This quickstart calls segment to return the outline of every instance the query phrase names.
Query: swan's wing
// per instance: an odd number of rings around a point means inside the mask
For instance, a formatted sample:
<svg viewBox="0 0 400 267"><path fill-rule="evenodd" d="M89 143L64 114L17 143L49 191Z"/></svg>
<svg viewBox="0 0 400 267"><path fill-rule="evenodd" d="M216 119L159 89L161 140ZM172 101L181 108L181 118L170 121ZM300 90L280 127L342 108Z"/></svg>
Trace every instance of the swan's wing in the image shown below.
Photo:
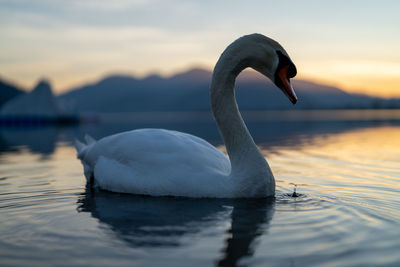
<svg viewBox="0 0 400 267"><path fill-rule="evenodd" d="M143 194L147 194L147 190L148 186L138 179L134 179L130 178L135 175L130 167L126 165L121 163L116 160L100 156L97 161L94 167L94 176L96 180L96 184L101 188L116 192L127 193ZM154 188L155 190L158 188Z"/></svg>
<svg viewBox="0 0 400 267"><path fill-rule="evenodd" d="M149 164L154 167L166 164L184 164L193 168L213 168L230 171L230 163L226 156L220 151L204 140L192 135L179 132L159 129L140 129L115 135L99 140L90 152L88 152L89 156L93 158L102 155L125 164L131 164L136 163Z"/></svg>
<svg viewBox="0 0 400 267"><path fill-rule="evenodd" d="M221 152L204 140L188 134L172 131L153 129L142 129L119 134L102 139L96 143L87 151L84 161L92 167L96 181L101 188L112 191L156 195L195 195L202 194L206 191L220 190L225 183L230 171L230 163L227 157Z"/></svg>

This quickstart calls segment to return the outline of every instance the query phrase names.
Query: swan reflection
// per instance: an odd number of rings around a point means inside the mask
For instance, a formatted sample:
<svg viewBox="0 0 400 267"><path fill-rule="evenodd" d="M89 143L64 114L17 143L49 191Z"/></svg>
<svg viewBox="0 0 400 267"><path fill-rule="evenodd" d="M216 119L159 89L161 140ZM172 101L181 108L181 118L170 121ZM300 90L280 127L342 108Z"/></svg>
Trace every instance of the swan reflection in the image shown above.
<svg viewBox="0 0 400 267"><path fill-rule="evenodd" d="M30 151L34 153L38 153L44 155L50 155L54 152L60 128L54 127L39 127L37 128L0 128L0 147L1 151L6 151L10 149L14 149L22 147L27 147Z"/></svg>
<svg viewBox="0 0 400 267"><path fill-rule="evenodd" d="M131 247L171 247L184 246L184 237L199 233L205 229L214 227L218 224L228 222L229 227L221 237L224 243L221 254L216 261L217 266L233 266L242 258L251 256L256 249L257 237L261 236L266 231L274 213L274 199L238 199L234 200L226 199L198 199L138 196L100 191L94 191L88 188L78 201L78 212L89 212L93 218L97 219L114 237Z"/></svg>
<svg viewBox="0 0 400 267"><path fill-rule="evenodd" d="M231 227L227 231L228 235L225 241L225 246L222 257L218 262L218 266L236 266L239 260L243 258L252 256L254 253L258 237L264 234L268 227L274 213L274 203L273 199L241 199L233 201L233 211L231 217Z"/></svg>

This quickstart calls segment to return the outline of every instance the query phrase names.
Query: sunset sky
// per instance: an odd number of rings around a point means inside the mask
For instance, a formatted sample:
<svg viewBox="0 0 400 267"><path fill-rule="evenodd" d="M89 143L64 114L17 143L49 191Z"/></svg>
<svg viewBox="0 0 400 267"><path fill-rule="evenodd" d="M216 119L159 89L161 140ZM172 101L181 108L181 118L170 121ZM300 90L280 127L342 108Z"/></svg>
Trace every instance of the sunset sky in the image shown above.
<svg viewBox="0 0 400 267"><path fill-rule="evenodd" d="M211 69L220 54L229 43L242 35L257 32L273 38L283 45L297 66L298 78L312 80L338 86L348 91L387 97L400 97L400 1L373 1L359 0L313 1L309 0L297 1L217 1L139 0L133 1L81 0L0 0L0 78L30 89L42 76L50 79L57 94L87 82L93 82L110 73L121 73L142 76L152 73L167 75L195 66Z"/></svg>

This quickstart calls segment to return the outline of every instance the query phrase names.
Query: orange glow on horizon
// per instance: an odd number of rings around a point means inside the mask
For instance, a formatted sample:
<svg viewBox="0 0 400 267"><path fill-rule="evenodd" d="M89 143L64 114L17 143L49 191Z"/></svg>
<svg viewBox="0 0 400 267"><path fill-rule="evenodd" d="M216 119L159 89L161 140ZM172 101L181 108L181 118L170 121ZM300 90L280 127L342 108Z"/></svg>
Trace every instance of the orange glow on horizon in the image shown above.
<svg viewBox="0 0 400 267"><path fill-rule="evenodd" d="M316 62L306 62L300 72L299 76L301 79L310 80L319 83L337 87L347 92L352 93L364 94L387 98L396 97L400 97L400 63L384 62L356 61L333 61L331 62L327 62L321 66L323 64Z"/></svg>
<svg viewBox="0 0 400 267"><path fill-rule="evenodd" d="M322 85L333 86L350 93L364 94L386 98L396 98L400 97L400 74L394 72L382 74L378 73L356 73L346 72L346 68L339 71L318 71L316 65L315 67L300 69L301 64L298 64L298 74L295 79L305 80ZM96 82L104 77L117 74L122 75L129 75L135 77L142 78L154 74L166 77L189 70L195 66L211 71L212 69L211 64L190 64L189 67L180 67L177 65L173 68L168 70L138 71L129 71L123 70L129 68L118 68L122 70L110 71L99 69L99 72L104 74L82 73L79 75L63 73L58 73L58 75L46 76L42 77L48 78L52 84L55 94L60 94L68 91L74 88L87 84ZM24 75L27 79L23 79L17 75L11 75L14 73L8 73L9 75L2 74L1 78L8 82L21 86L23 90L30 91L41 77L33 77L28 74ZM7 79L11 76L12 79Z"/></svg>

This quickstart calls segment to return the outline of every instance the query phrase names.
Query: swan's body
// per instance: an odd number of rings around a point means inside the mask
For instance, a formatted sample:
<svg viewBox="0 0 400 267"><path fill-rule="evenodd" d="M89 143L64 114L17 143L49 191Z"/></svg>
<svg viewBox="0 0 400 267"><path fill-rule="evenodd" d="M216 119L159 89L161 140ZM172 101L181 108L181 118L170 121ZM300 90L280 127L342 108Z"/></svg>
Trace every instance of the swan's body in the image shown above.
<svg viewBox="0 0 400 267"><path fill-rule="evenodd" d="M227 198L240 197L264 197L273 196L275 192L275 181L272 173L265 159L258 149L246 127L238 110L234 94L234 85L236 76L246 67L252 67L265 75L275 82L294 103L297 99L289 83L289 78L293 77L296 71L287 54L279 44L264 36L257 34L241 37L230 45L221 56L214 70L211 86L211 104L214 116L226 146L229 158L206 141L195 136L179 132L159 129L144 129L129 131L107 137L97 141L87 137L87 145L77 142L78 156L82 161L86 178L90 182L94 182L98 187L109 191L160 196L213 197Z"/></svg>
<svg viewBox="0 0 400 267"><path fill-rule="evenodd" d="M195 136L179 132L160 129L139 129L110 136L102 139L88 146L89 152L86 157L90 162L96 162L93 169L95 180L99 187L112 191L151 195L166 195L165 191L173 189L168 195L189 196L197 197L218 195L222 192L227 192L229 184L227 180L230 170L230 163L228 158L221 152L204 140ZM214 184L212 188L208 188L210 184ZM133 153L131 147L134 147Z"/></svg>

